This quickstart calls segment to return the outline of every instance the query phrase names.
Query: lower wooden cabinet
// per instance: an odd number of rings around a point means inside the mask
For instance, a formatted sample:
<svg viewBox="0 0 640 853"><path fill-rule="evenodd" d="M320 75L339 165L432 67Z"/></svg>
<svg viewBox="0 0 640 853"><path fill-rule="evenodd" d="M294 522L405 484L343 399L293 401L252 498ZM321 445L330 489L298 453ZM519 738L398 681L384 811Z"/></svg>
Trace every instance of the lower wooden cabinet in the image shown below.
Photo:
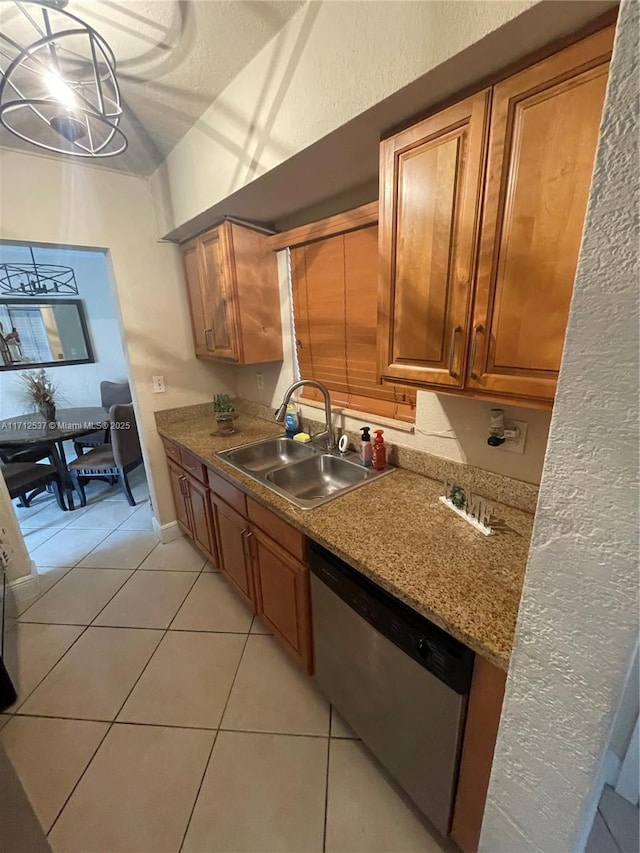
<svg viewBox="0 0 640 853"><path fill-rule="evenodd" d="M251 539L257 612L287 649L307 670L311 672L311 636L309 575L308 568L261 531L255 527L251 532Z"/></svg>
<svg viewBox="0 0 640 853"><path fill-rule="evenodd" d="M210 558L248 605L264 622L293 658L309 672L313 672L309 571L306 561L306 540L304 535L270 510L247 496L235 485L216 471L201 471L202 463L168 440L163 438L178 523L181 529ZM184 466L184 459L193 460L188 473Z"/></svg>
<svg viewBox="0 0 640 853"><path fill-rule="evenodd" d="M175 505L177 522L180 527L186 535L191 535L190 521L188 507L188 498L184 486L184 482L186 478L182 469L167 458L171 487Z"/></svg>
<svg viewBox="0 0 640 853"><path fill-rule="evenodd" d="M476 656L469 699L451 833L452 838L464 853L477 853L484 811L505 689L506 673L479 656Z"/></svg>
<svg viewBox="0 0 640 853"><path fill-rule="evenodd" d="M187 474L171 460L167 458L171 485L176 511L177 521L183 532L191 538L214 564L218 562L216 537L210 510L208 488Z"/></svg>
<svg viewBox="0 0 640 853"><path fill-rule="evenodd" d="M209 557L215 565L218 561L217 557L216 538L211 513L208 488L187 475L186 477L189 505L191 517L191 534L194 541Z"/></svg>
<svg viewBox="0 0 640 853"><path fill-rule="evenodd" d="M219 553L219 566L247 602L255 609L255 600L252 575L251 558L248 541L251 531L247 520L223 501L220 497L212 493L212 503L217 533Z"/></svg>

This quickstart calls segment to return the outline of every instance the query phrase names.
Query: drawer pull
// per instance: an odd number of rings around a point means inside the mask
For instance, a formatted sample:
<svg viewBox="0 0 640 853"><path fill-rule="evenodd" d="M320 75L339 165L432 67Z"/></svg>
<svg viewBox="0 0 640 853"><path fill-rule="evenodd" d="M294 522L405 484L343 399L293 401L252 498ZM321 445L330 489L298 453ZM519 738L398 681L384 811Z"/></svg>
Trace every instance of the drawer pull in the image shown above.
<svg viewBox="0 0 640 853"><path fill-rule="evenodd" d="M471 369L470 374L471 378L476 379L478 378L478 374L475 370L475 362L477 343L477 338L479 333L482 333L484 327L480 324L477 324L474 329L472 341L471 350L469 361L470 367Z"/></svg>
<svg viewBox="0 0 640 853"><path fill-rule="evenodd" d="M458 374L454 371L453 366L454 359L455 353L455 343L457 334L462 331L462 326L455 326L452 330L450 341L448 371L449 375L453 378L457 378Z"/></svg>

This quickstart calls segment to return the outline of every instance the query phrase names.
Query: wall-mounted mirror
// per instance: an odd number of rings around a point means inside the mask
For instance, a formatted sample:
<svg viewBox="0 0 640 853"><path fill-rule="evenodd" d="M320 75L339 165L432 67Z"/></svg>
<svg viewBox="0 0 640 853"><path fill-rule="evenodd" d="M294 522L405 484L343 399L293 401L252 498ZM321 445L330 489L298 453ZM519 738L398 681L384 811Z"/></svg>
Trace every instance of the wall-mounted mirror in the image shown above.
<svg viewBox="0 0 640 853"><path fill-rule="evenodd" d="M13 370L95 362L81 299L15 299L0 299L0 370Z"/></svg>

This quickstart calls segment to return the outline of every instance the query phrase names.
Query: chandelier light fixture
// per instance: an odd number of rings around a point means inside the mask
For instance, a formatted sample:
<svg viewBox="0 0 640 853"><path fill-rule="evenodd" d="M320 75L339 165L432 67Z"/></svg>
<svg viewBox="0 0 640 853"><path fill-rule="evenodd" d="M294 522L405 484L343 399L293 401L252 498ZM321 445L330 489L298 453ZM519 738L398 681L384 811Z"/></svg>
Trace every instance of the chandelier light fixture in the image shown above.
<svg viewBox="0 0 640 853"><path fill-rule="evenodd" d="M78 287L73 268L61 265L36 262L33 247L28 247L32 262L10 263L0 263L0 293L9 296L32 296L79 295Z"/></svg>
<svg viewBox="0 0 640 853"><path fill-rule="evenodd" d="M122 153L127 148L127 140L119 125L123 113L116 73L115 56L105 39L94 29L78 17L66 11L67 0L15 0L13 7L15 14L4 22L0 31L0 122L12 134L47 151L92 158L104 158Z"/></svg>

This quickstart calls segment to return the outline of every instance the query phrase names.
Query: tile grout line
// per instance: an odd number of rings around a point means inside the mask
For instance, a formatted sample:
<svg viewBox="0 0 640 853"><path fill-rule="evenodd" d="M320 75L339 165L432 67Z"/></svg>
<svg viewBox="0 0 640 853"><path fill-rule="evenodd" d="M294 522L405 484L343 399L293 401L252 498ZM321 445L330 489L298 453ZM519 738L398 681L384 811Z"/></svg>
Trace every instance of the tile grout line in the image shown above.
<svg viewBox="0 0 640 853"><path fill-rule="evenodd" d="M161 630L162 634L152 653L144 666L135 681L115 715L113 722L115 723L117 719L144 673L151 662L160 646L169 632L171 624L175 618L175 614L167 627L163 629L141 629L144 630ZM187 591L183 599L176 610L176 614L179 612L202 572L202 569L196 576L193 582Z"/></svg>
<svg viewBox="0 0 640 853"><path fill-rule="evenodd" d="M63 812L88 770L97 754L112 728L114 723L107 721L91 721L96 722L106 723L107 727L103 735L88 761L85 767L62 804L49 828L46 833L47 839L53 830ZM68 719L66 718L52 718L55 719Z"/></svg>
<svg viewBox="0 0 640 853"><path fill-rule="evenodd" d="M597 814L599 814L612 841L618 853L624 853L624 852L620 845L617 838L612 829L609 825L606 818L604 813L600 809L599 803L597 809Z"/></svg>
<svg viewBox="0 0 640 853"><path fill-rule="evenodd" d="M331 734L332 730L333 706L330 702L329 709L329 731L327 741L327 763L325 781L325 797L324 812L323 835L323 840L322 847L323 853L325 853L326 849L327 830L328 810L329 786L329 772L331 745L332 738Z"/></svg>
<svg viewBox="0 0 640 853"><path fill-rule="evenodd" d="M19 715L20 710L24 704L41 685L44 681L52 672L58 664L75 645L84 634L89 626L69 626L72 627L82 627L82 630L78 636L64 652L58 660L54 662L50 668L29 693L17 704L15 709L12 713L15 715ZM26 623L29 624L49 624L47 623Z"/></svg>
<svg viewBox="0 0 640 853"><path fill-rule="evenodd" d="M147 668L150 662L154 656L160 644L168 632L168 628L163 631L162 636L154 648L146 663L142 669L128 693L123 702L115 714L113 720L107 721L107 729L104 735L83 771L73 787L69 795L65 800L62 806L58 812L54 821L46 834L47 838L53 830L55 826L62 814L67 805L70 801L72 797L88 770L96 756L100 748L106 739L112 729L116 723L118 715L120 714L123 708L137 684L140 679ZM193 585L193 583L188 591L178 609L180 609L185 600ZM110 600L111 601L124 585L124 583L114 595ZM82 636L90 626L87 626L80 636ZM147 554L142 560L146 559ZM95 721L98 722L106 722L104 721ZM216 738L214 736L214 744ZM21 716L27 716L26 714ZM129 580L130 578L126 579Z"/></svg>
<svg viewBox="0 0 640 853"><path fill-rule="evenodd" d="M105 536L90 551L86 553L75 563L69 567L69 572L67 572L47 590L43 594L38 596L23 612L16 621L22 621L22 616L29 611L32 607L46 596L61 580L68 575L71 570L79 567L79 563L84 559L103 542L114 531L105 532ZM54 569L59 568L68 568L65 566L46 566L44 567ZM32 555L29 551L29 557L36 565L37 570L37 564ZM62 528L56 532L60 533L66 528ZM46 540L44 544L51 540ZM33 550L37 550L40 546ZM48 623L40 623L43 624L50 624Z"/></svg>
<svg viewBox="0 0 640 853"><path fill-rule="evenodd" d="M44 681L64 658L80 639L87 631L89 627L100 627L98 626L93 626L93 622L113 599L123 587L131 577L135 571L134 569L128 578L122 583L97 614L89 625L82 626L80 625L71 625L71 627L82 627L83 629L76 639L74 641L65 651L62 655L52 666L37 684L20 703L16 708L16 714L24 704L41 685ZM49 623L45 622L33 623L27 621L29 620L24 620L26 624L39 624L54 625L59 623ZM70 573L68 571L63 577L50 588L52 589L65 577ZM47 590L44 595L38 598L33 604L45 597L50 590ZM19 619L15 621L18 625L21 620ZM27 608L26 612L31 608ZM77 567L75 566L71 568Z"/></svg>
<svg viewBox="0 0 640 853"><path fill-rule="evenodd" d="M74 717L55 715L51 714L22 712L17 711L13 714L2 712L10 716L34 719L56 719L77 722L91 722L107 724L115 723L122 725L144 727L167 728L190 731L212 731L236 734L246 734L269 735L280 737L323 739L356 741L356 738L329 738L329 736L315 733L296 733L272 730L234 729L221 726L209 726L203 725L191 726L172 723L149 722L129 720L111 720L103 718L83 717ZM153 654L158 650L155 648Z"/></svg>
<svg viewBox="0 0 640 853"><path fill-rule="evenodd" d="M198 788L185 828L178 851L182 853L184 845L193 816L207 772L212 760L214 748L218 738L218 734L222 729L220 728L229 702L246 649L250 635L250 631L253 620L246 635L245 641L224 706L222 710L219 723L209 755Z"/></svg>

